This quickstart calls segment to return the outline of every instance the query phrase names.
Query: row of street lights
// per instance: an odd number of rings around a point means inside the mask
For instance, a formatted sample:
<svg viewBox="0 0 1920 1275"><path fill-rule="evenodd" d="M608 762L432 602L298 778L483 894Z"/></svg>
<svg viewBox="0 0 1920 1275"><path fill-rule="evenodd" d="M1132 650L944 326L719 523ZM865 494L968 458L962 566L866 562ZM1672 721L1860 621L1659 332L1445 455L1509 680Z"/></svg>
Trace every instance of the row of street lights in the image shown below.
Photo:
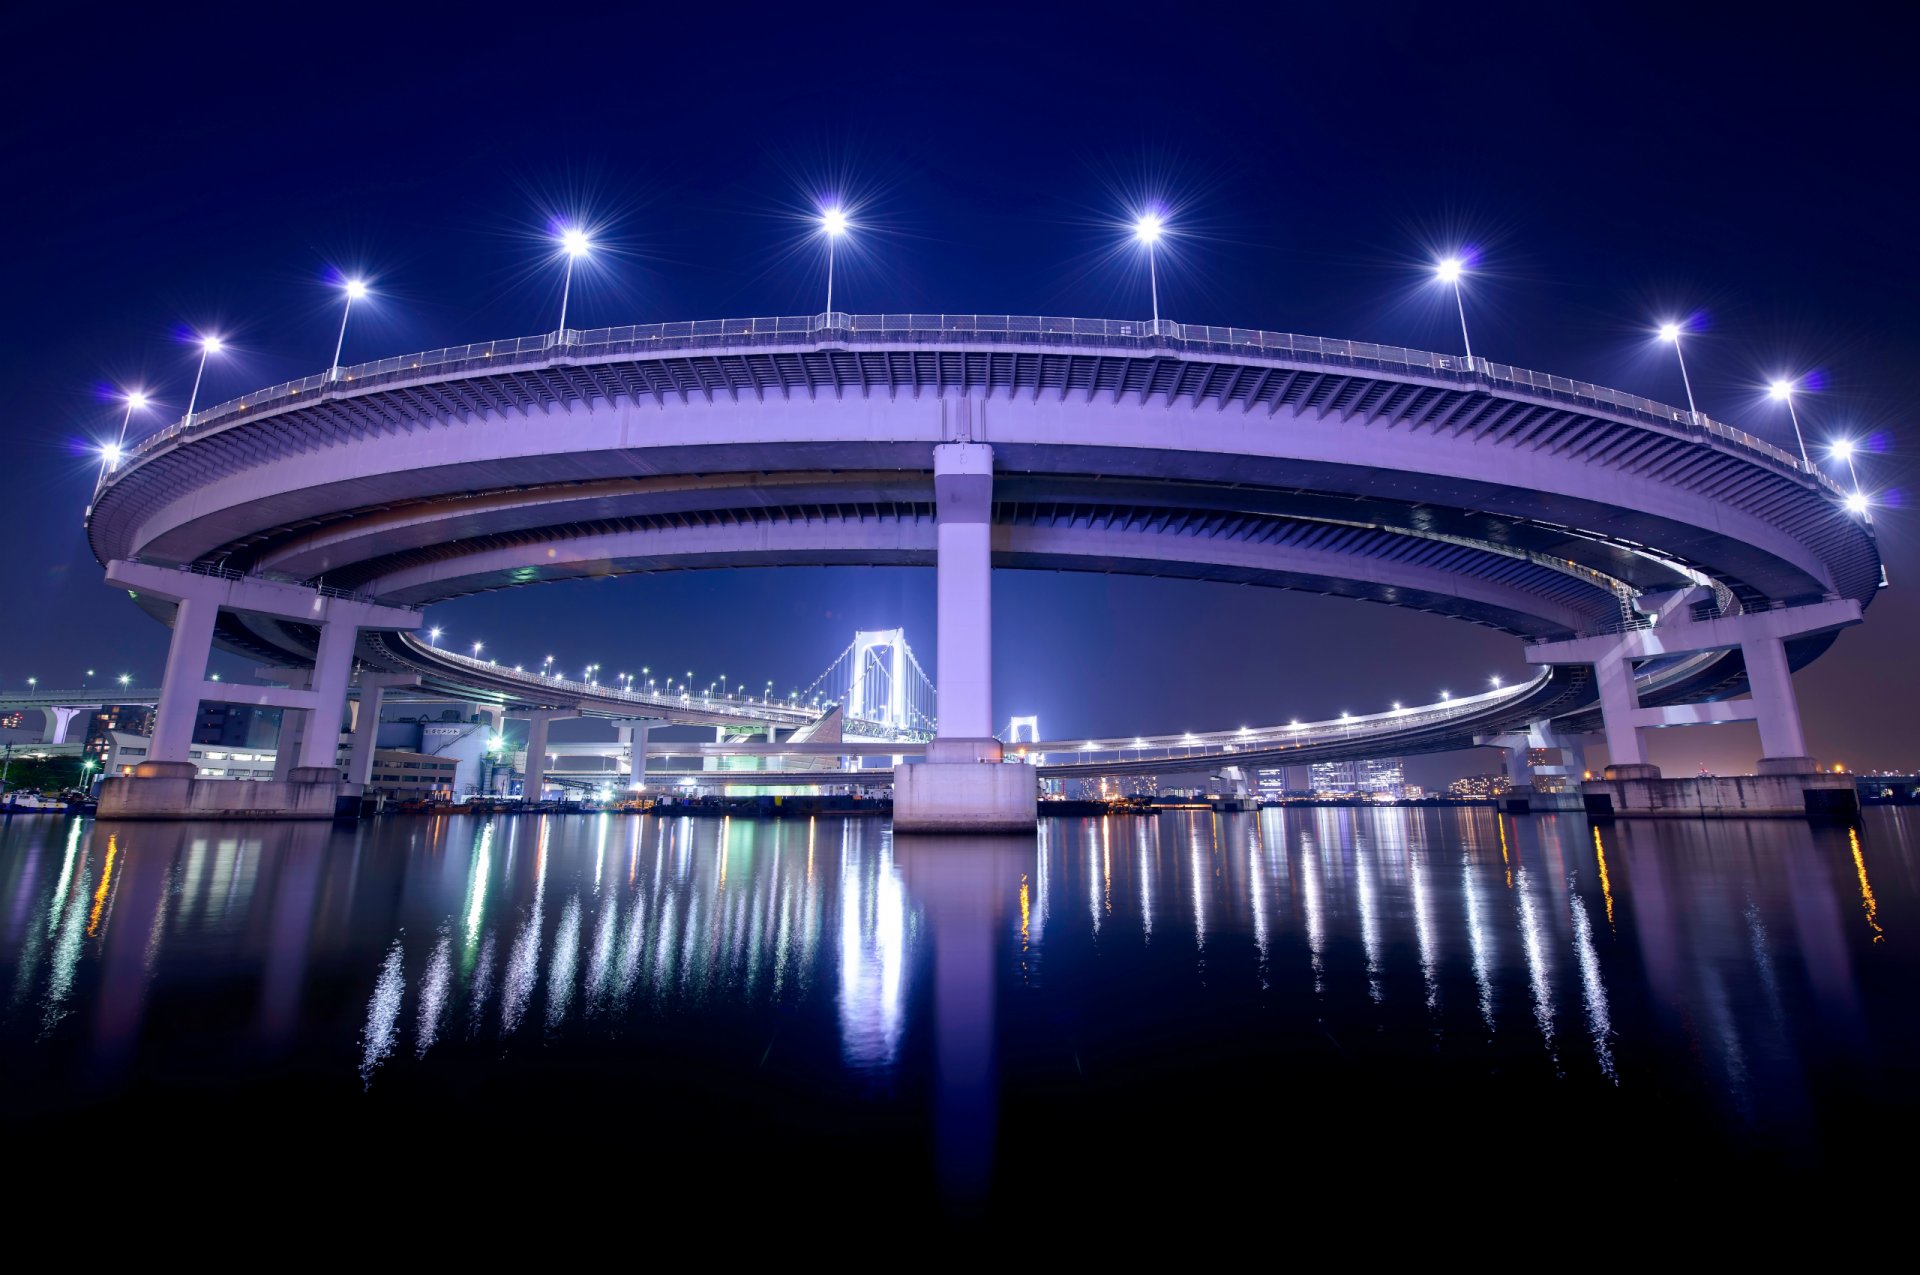
<svg viewBox="0 0 1920 1275"><path fill-rule="evenodd" d="M554 240L564 267L558 339L565 344L572 280L576 263L590 254L594 246L588 232L577 226L562 227ZM1132 225L1133 239L1147 252L1153 331L1158 332L1157 248L1171 229L1162 213L1149 210L1138 215ZM832 316L835 246L856 228L844 208L834 204L817 211L817 228L827 247L826 314ZM1468 370L1475 366L1464 303L1463 282L1469 271L1465 258L1450 255L1434 263L1434 279L1453 291ZM125 410L115 441L101 448L101 480L125 455L127 433L133 411L146 407L150 400L142 391L125 394ZM1769 397L1786 404L1804 472L1814 472L1794 401L1797 385L1793 378L1780 378L1769 384ZM341 281L345 303L328 380L337 380L347 327L355 303L370 295L367 282L352 276ZM1685 325L1668 320L1657 327L1659 338L1674 345L1692 422L1699 424L1700 417L1682 349ZM1852 456L1857 449L1850 440L1841 439L1829 445L1833 457L1846 460L1853 491L1844 500L1848 511L1865 516L1871 501L1861 489ZM183 423L190 423L209 356L221 352L224 343L216 334L198 337L200 355Z"/></svg>
<svg viewBox="0 0 1920 1275"><path fill-rule="evenodd" d="M768 679L760 696L747 696L745 682L731 682L723 672L706 687L705 697L712 700L715 687L719 688L721 698L748 704L771 705L776 702L772 680ZM659 681L651 672L650 666L642 666L639 675L623 672L613 675L623 693L637 694L637 684L643 678L647 694L659 694ZM596 662L586 665L578 682L598 689L602 664ZM546 680L559 681L567 680L564 674L556 675L553 670L555 656L549 655L543 659L538 676ZM677 693L683 698L690 698L694 682L694 672L688 669ZM430 645L437 647L445 632L440 626L432 626L427 632ZM470 657L478 662L485 647L484 641L476 640L470 646ZM666 682L666 695L676 695L674 680L669 676ZM788 696L789 704L797 704L799 695L797 689ZM515 664L512 671L518 674L526 674L525 665Z"/></svg>

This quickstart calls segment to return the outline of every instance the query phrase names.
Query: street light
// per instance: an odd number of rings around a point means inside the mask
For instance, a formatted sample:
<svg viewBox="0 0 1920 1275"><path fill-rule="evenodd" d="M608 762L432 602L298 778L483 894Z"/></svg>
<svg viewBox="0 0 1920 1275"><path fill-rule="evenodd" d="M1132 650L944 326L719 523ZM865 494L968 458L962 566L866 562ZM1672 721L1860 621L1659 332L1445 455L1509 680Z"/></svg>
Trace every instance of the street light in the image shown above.
<svg viewBox="0 0 1920 1275"><path fill-rule="evenodd" d="M223 341L217 336L208 335L200 338L200 356L192 389L186 411L182 419L182 425L190 425L208 357L212 354L220 352L223 348Z"/></svg>
<svg viewBox="0 0 1920 1275"><path fill-rule="evenodd" d="M1501 687L1502 683L1501 677L1497 674L1490 677L1490 682L1493 687L1497 689Z"/></svg>
<svg viewBox="0 0 1920 1275"><path fill-rule="evenodd" d="M1776 401L1782 401L1786 403L1803 464L1803 469L1811 473L1811 466L1794 403L1794 396L1797 386L1793 379L1777 379L1769 385L1769 397Z"/></svg>
<svg viewBox="0 0 1920 1275"><path fill-rule="evenodd" d="M835 206L821 211L820 222L821 232L826 238L828 254L826 309L830 324L833 311L832 301L835 246L835 241L850 231L850 223L843 209Z"/></svg>
<svg viewBox="0 0 1920 1275"><path fill-rule="evenodd" d="M364 281L356 278L346 280L343 285L345 296L343 315L329 376L329 381L338 380L339 366L347 324L354 302L367 295L367 286Z"/></svg>
<svg viewBox="0 0 1920 1275"><path fill-rule="evenodd" d="M1661 339L1672 343L1678 360L1689 407L1690 418L1697 424L1698 412L1686 367L1681 345L1681 338L1684 334L1684 327L1678 322L1666 322L1661 325L1658 331Z"/></svg>
<svg viewBox="0 0 1920 1275"><path fill-rule="evenodd" d="M472 645L472 652L473 658L477 659L484 644L480 641L475 641Z"/></svg>
<svg viewBox="0 0 1920 1275"><path fill-rule="evenodd" d="M1150 284L1154 333L1158 332L1159 316L1157 294L1157 261L1156 244L1165 232L1165 221L1157 212L1142 213L1136 220L1133 228L1135 240L1145 246L1149 260Z"/></svg>
<svg viewBox="0 0 1920 1275"><path fill-rule="evenodd" d="M1866 514L1871 503L1870 499L1863 493L1857 490L1845 497L1844 503L1847 510L1851 513L1859 515Z"/></svg>
<svg viewBox="0 0 1920 1275"><path fill-rule="evenodd" d="M1857 449L1850 440L1842 439L1829 444L1829 451L1832 456L1846 463L1853 488L1857 494L1860 486L1855 465L1854 456Z"/></svg>
<svg viewBox="0 0 1920 1275"><path fill-rule="evenodd" d="M1456 306L1460 321L1469 372L1473 367L1473 359L1462 297L1461 280L1465 270L1465 263L1459 257L1447 257L1436 263L1435 273L1438 282L1451 286L1456 300Z"/></svg>
<svg viewBox="0 0 1920 1275"><path fill-rule="evenodd" d="M570 294L571 279L576 259L588 254L592 245L585 232L576 227L565 229L560 235L559 242L566 259L559 327L561 343L566 343L566 320Z"/></svg>
<svg viewBox="0 0 1920 1275"><path fill-rule="evenodd" d="M443 632L440 627L435 626L429 629L429 637L431 645L436 645Z"/></svg>
<svg viewBox="0 0 1920 1275"><path fill-rule="evenodd" d="M131 679L130 675L123 673L117 679L120 686L124 688L130 685Z"/></svg>

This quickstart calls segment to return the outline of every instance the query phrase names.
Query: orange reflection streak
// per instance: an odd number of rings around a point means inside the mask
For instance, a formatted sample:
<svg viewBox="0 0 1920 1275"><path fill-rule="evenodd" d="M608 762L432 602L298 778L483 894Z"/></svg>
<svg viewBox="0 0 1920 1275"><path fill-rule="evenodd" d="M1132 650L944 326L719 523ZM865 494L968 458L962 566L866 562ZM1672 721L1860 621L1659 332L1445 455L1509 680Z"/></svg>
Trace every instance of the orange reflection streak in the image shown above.
<svg viewBox="0 0 1920 1275"><path fill-rule="evenodd" d="M1866 922L1873 934L1873 943L1883 942L1885 936L1877 920L1877 902L1868 878L1861 845L1856 828L1849 828L1850 846L1859 878ZM111 841L108 855L111 856Z"/></svg>
<svg viewBox="0 0 1920 1275"><path fill-rule="evenodd" d="M1022 873L1019 895L1021 948L1024 953L1028 949L1030 938L1030 887L1027 875Z"/></svg>
<svg viewBox="0 0 1920 1275"><path fill-rule="evenodd" d="M117 852L117 837L110 835L101 881L95 895L86 931L87 938L95 936L109 890Z"/></svg>
<svg viewBox="0 0 1920 1275"><path fill-rule="evenodd" d="M1610 886L1610 882L1600 830L1597 826L1593 830L1593 838L1596 850L1600 882L1602 886L1606 915L1611 929L1614 924L1614 904Z"/></svg>
<svg viewBox="0 0 1920 1275"><path fill-rule="evenodd" d="M1503 863L1506 867L1506 886L1510 891L1513 887L1513 875L1508 850L1503 817L1496 815L1496 826L1498 831Z"/></svg>

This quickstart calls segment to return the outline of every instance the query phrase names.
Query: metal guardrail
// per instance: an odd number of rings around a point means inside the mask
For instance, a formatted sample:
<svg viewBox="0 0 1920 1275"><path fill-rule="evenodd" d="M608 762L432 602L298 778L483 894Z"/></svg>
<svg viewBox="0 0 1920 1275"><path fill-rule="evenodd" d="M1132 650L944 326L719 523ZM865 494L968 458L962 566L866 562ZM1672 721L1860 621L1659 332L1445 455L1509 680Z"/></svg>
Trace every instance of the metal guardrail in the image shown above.
<svg viewBox="0 0 1920 1275"><path fill-rule="evenodd" d="M343 396L393 382L472 370L520 369L669 351L797 345L978 343L1189 351L1284 358L1296 362L1450 376L1466 382L1508 387L1628 413L1707 438L1722 440L1844 495L1838 485L1785 450L1706 416L1598 385L1488 361L1381 344L1213 325L1012 315L858 315L837 312L821 315L687 321L556 332L400 355L315 374L232 399L149 434L128 446L126 458L100 481L100 488L112 486L142 459L184 435L258 412L330 396Z"/></svg>
<svg viewBox="0 0 1920 1275"><path fill-rule="evenodd" d="M810 723L825 715L826 710L748 697L730 696L660 695L503 667L494 662L421 643L409 634L400 634L402 644L417 654L484 673L490 677L503 678L549 693L563 692L573 697L610 700L635 707L731 716L746 722Z"/></svg>
<svg viewBox="0 0 1920 1275"><path fill-rule="evenodd" d="M239 582L253 580L310 591L325 597L390 607L394 604L383 602L370 593L321 584L310 583L293 576L262 571L250 573L219 565L202 563L181 564L142 558L136 560L148 565L205 577Z"/></svg>
<svg viewBox="0 0 1920 1275"><path fill-rule="evenodd" d="M1387 739L1411 730L1484 714L1530 697L1554 675L1545 667L1526 682L1470 696L1386 712L1269 727L1225 731L1079 741L1056 740L1009 747L1009 755L1046 756L1048 765L1069 765L1177 761L1223 761L1241 753L1265 753L1283 749L1355 742L1375 735Z"/></svg>

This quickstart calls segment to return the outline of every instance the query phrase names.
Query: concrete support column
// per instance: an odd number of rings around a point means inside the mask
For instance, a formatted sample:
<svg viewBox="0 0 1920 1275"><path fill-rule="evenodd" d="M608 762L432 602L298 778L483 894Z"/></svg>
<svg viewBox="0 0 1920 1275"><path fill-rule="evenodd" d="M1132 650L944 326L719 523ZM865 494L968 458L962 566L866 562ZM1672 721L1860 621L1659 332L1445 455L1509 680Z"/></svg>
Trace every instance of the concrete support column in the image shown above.
<svg viewBox="0 0 1920 1275"><path fill-rule="evenodd" d="M1609 754L1610 766L1645 765L1645 758L1634 717L1638 704L1631 661L1616 654L1595 661L1597 687L1601 700L1603 722Z"/></svg>
<svg viewBox="0 0 1920 1275"><path fill-rule="evenodd" d="M535 710L525 714L528 724L523 801L530 803L541 800L549 760L547 754L549 726L552 721L573 718L579 715L571 711Z"/></svg>
<svg viewBox="0 0 1920 1275"><path fill-rule="evenodd" d="M989 445L975 443L948 443L933 447L936 501L938 688L940 709L938 733L941 739L986 740L992 737L991 517L993 454Z"/></svg>
<svg viewBox="0 0 1920 1275"><path fill-rule="evenodd" d="M199 690L205 677L220 606L215 597L191 597L178 600L147 760L157 762L187 763L199 704Z"/></svg>
<svg viewBox="0 0 1920 1275"><path fill-rule="evenodd" d="M648 734L652 728L667 724L662 718L628 718L614 720L618 738L628 746L629 756L628 763L629 787L636 790L644 788L646 771L646 753Z"/></svg>
<svg viewBox="0 0 1920 1275"><path fill-rule="evenodd" d="M1523 741L1519 746L1507 745L1502 748L1506 770L1506 776L1513 789L1517 791L1524 791L1530 788L1532 783L1532 773L1528 758L1529 747Z"/></svg>
<svg viewBox="0 0 1920 1275"><path fill-rule="evenodd" d="M347 688L350 681L358 629L351 619L323 621L311 684L317 701L302 742L300 766L333 770L338 766L338 744Z"/></svg>
<svg viewBox="0 0 1920 1275"><path fill-rule="evenodd" d="M89 710L84 707L72 706L55 706L42 710L46 720L43 742L50 744L63 744L67 742L67 737L73 718Z"/></svg>
<svg viewBox="0 0 1920 1275"><path fill-rule="evenodd" d="M302 764L302 749L312 715L307 709L283 709L276 744L274 780L287 781L295 767Z"/></svg>
<svg viewBox="0 0 1920 1275"><path fill-rule="evenodd" d="M1741 647L1755 708L1762 749L1762 760L1806 759L1807 751L1783 641L1775 636L1742 641Z"/></svg>

